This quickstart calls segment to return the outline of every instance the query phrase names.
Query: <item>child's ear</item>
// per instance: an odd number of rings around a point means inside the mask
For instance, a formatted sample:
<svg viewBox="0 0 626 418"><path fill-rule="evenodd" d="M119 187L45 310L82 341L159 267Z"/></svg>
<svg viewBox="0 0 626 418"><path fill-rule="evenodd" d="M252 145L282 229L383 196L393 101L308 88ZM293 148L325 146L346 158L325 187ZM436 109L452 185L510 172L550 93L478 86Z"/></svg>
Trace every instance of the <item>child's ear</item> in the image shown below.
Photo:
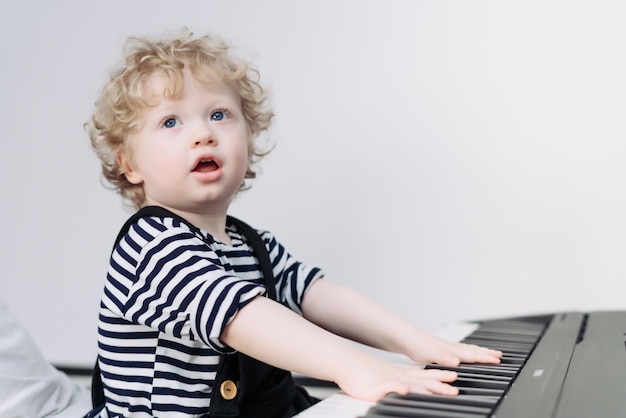
<svg viewBox="0 0 626 418"><path fill-rule="evenodd" d="M125 151L121 151L117 157L118 163L121 168L123 173L128 181L133 184L140 184L144 181L139 171L135 170L132 165L132 161Z"/></svg>

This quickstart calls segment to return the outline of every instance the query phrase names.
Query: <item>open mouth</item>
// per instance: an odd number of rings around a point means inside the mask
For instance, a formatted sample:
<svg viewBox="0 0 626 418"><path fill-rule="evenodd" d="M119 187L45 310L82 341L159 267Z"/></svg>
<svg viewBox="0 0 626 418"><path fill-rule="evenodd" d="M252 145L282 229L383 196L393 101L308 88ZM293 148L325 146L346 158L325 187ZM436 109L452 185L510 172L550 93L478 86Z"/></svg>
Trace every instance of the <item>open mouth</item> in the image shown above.
<svg viewBox="0 0 626 418"><path fill-rule="evenodd" d="M219 167L218 165L215 161L211 160L200 160L196 166L193 171L198 172L211 172L216 170L220 168Z"/></svg>

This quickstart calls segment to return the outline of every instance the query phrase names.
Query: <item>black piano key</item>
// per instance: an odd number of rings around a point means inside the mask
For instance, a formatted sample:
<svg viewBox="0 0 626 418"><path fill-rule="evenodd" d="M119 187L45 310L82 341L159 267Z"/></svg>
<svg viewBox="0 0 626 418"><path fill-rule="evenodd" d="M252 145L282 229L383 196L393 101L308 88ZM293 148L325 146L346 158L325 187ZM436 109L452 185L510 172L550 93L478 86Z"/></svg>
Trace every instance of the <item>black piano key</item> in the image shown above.
<svg viewBox="0 0 626 418"><path fill-rule="evenodd" d="M430 417L441 418L441 416L432 415L428 413L420 415L398 415L396 414L390 415L390 412L385 411L382 413L379 411L368 411L366 415L358 417L356 418L406 418L404 417L411 418L415 417L420 418L426 418ZM474 415L467 417L459 417L462 418L482 418L485 416L479 416ZM443 416L443 418L457 418L455 417Z"/></svg>
<svg viewBox="0 0 626 418"><path fill-rule="evenodd" d="M508 342L513 343L528 344L532 344L538 340L536 336L521 335L509 334L500 334L489 332L476 332L471 334L471 338L489 341Z"/></svg>
<svg viewBox="0 0 626 418"><path fill-rule="evenodd" d="M508 384L512 381L512 377L508 376L490 375L483 374L477 373L473 373L462 371L457 371L457 376L460 378L466 378L486 380L501 382Z"/></svg>
<svg viewBox="0 0 626 418"><path fill-rule="evenodd" d="M472 364L462 365L455 367L430 364L425 367L427 369L434 369L454 371L463 373L463 372L487 375L488 376L496 376L508 378L514 378L518 372L517 370L512 370L511 368L493 367L483 367L482 365Z"/></svg>
<svg viewBox="0 0 626 418"><path fill-rule="evenodd" d="M479 366L485 368L501 369L514 370L518 369L521 367L519 365L502 363L494 364L487 364L467 363L460 363L461 366Z"/></svg>
<svg viewBox="0 0 626 418"><path fill-rule="evenodd" d="M477 413L458 411L444 411L429 409L416 409L411 407L407 407L392 405L377 404L371 408L366 416L367 418L376 417L383 417L387 418L391 417L406 418L486 418L489 413Z"/></svg>
<svg viewBox="0 0 626 418"><path fill-rule="evenodd" d="M487 342L479 340L465 340L464 343L477 345L480 346L496 350L499 350L503 352L507 352L512 354L527 355L531 352L534 347L530 345L526 346L522 346L518 344L501 344L494 342Z"/></svg>
<svg viewBox="0 0 626 418"><path fill-rule="evenodd" d="M501 327L493 326L488 326L484 325L479 326L475 331L470 334L481 333L489 333L499 335L510 335L525 336L531 338L537 338L543 333L543 329L506 329Z"/></svg>
<svg viewBox="0 0 626 418"><path fill-rule="evenodd" d="M411 415L407 415L402 412L390 412L385 411L382 413L379 411L367 411L369 412L365 415L357 418L430 418L428 417L437 418L486 418L486 415L477 415L473 414L469 415L458 415L460 414L452 415L449 414L445 415L437 415L433 414L428 411L420 414L419 411ZM410 413L414 411L409 411ZM400 413L400 415L396 414Z"/></svg>
<svg viewBox="0 0 626 418"><path fill-rule="evenodd" d="M496 338L502 337L500 339L504 340L508 338L521 339L539 339L544 331L545 326L543 324L537 328L508 328L500 326L486 324L482 324L474 331L469 335L480 335L493 336Z"/></svg>
<svg viewBox="0 0 626 418"><path fill-rule="evenodd" d="M509 359L518 359L523 360L528 358L528 353L523 353L508 352L504 352L502 356L502 358Z"/></svg>
<svg viewBox="0 0 626 418"><path fill-rule="evenodd" d="M526 360L526 356L525 358L520 358L515 356L511 356L503 355L500 359L500 365L515 365L520 366L524 364Z"/></svg>
<svg viewBox="0 0 626 418"><path fill-rule="evenodd" d="M528 344L524 345L519 343L505 343L491 342L480 340L472 339L470 340L463 341L464 343L477 345L492 349L510 353L515 354L523 355L527 355L531 352L535 345Z"/></svg>
<svg viewBox="0 0 626 418"><path fill-rule="evenodd" d="M532 347L536 343L537 339L534 338L530 340L526 341L510 341L502 339L494 338L487 338L486 336L474 335L470 335L461 341L468 343L484 345L494 345L496 344L504 346L519 347L523 348L526 347Z"/></svg>
<svg viewBox="0 0 626 418"><path fill-rule="evenodd" d="M497 389L505 390L509 387L509 382L504 382L490 379L480 378L470 378L459 376L455 381L450 384L458 388L474 388Z"/></svg>
<svg viewBox="0 0 626 418"><path fill-rule="evenodd" d="M396 414L401 411L403 412L408 409L414 414L425 414L425 416L431 416L434 414L441 414L437 416L456 416L460 414L464 416L468 414L472 416L478 416L483 417L488 415L491 409L487 408L469 407L455 405L435 404L426 402L412 401L392 401L384 400L373 409L378 412Z"/></svg>
<svg viewBox="0 0 626 418"><path fill-rule="evenodd" d="M510 332L514 331L518 332L533 331L541 331L545 328L546 324L545 322L534 323L523 320L520 321L516 320L489 320L478 324L480 329L494 329L498 328L501 329L505 332Z"/></svg>
<svg viewBox="0 0 626 418"><path fill-rule="evenodd" d="M494 341L488 341L477 339L472 338L463 340L464 343L477 345L506 352L512 353L516 353L524 355L528 355L532 350L534 346L533 344L505 343Z"/></svg>
<svg viewBox="0 0 626 418"><path fill-rule="evenodd" d="M502 397L506 390L489 388L471 387L458 387L459 391L459 394L467 395L482 396L493 396Z"/></svg>
<svg viewBox="0 0 626 418"><path fill-rule="evenodd" d="M427 401L431 403L440 403L457 405L461 405L483 407L493 407L499 400L499 398L495 396L476 396L466 395L448 396L442 395L422 394L410 393L405 395L401 395L396 393L391 393L386 397L392 399L406 399L420 401Z"/></svg>
<svg viewBox="0 0 626 418"><path fill-rule="evenodd" d="M386 398L381 401L379 405L387 406L407 407L420 410L448 411L453 412L462 412L486 415L491 411L492 407L486 407L447 403L443 403L431 402L427 400L418 400L407 398Z"/></svg>

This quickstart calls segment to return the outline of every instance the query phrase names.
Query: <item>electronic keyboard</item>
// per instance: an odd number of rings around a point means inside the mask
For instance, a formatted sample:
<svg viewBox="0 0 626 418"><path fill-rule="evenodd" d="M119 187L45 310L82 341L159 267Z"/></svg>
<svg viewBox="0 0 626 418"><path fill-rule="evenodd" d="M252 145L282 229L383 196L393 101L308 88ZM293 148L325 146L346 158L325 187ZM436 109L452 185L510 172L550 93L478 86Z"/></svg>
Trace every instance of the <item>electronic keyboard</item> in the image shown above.
<svg viewBox="0 0 626 418"><path fill-rule="evenodd" d="M425 367L454 370L459 378L452 384L460 389L457 397L412 394L406 395L390 394L376 403L357 400L339 391L296 416L300 418L389 418L393 417L486 418L600 418L626 417L626 311L587 312L572 312L479 321L461 324L470 330L461 338L447 338L501 350L503 354L501 365L463 364L455 368L442 367L432 364Z"/></svg>

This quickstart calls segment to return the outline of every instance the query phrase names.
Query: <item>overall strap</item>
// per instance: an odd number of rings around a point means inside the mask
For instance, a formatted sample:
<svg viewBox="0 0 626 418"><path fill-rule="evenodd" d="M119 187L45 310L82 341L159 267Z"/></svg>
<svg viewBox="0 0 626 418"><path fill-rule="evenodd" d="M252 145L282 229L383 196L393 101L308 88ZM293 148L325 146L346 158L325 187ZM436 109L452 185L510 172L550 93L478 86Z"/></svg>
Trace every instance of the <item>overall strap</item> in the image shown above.
<svg viewBox="0 0 626 418"><path fill-rule="evenodd" d="M265 285L267 289L269 299L277 300L275 285L275 281L271 261L267 249L261 237L254 228L237 218L228 215L229 220L236 225L240 233L245 236L248 242L259 262L263 276Z"/></svg>
<svg viewBox="0 0 626 418"><path fill-rule="evenodd" d="M268 293L268 297L274 300L277 300L275 285L275 281L271 263L267 249L262 239L255 229L246 223L235 217L229 216L226 218L235 225L239 231L247 240L253 252L258 259L266 288ZM146 217L168 217L176 219L185 224L193 231L200 231L198 228L180 216L160 206L147 206L142 208L129 218L121 229L115 241L115 246L117 246L121 240L128 232L131 226L140 219Z"/></svg>

